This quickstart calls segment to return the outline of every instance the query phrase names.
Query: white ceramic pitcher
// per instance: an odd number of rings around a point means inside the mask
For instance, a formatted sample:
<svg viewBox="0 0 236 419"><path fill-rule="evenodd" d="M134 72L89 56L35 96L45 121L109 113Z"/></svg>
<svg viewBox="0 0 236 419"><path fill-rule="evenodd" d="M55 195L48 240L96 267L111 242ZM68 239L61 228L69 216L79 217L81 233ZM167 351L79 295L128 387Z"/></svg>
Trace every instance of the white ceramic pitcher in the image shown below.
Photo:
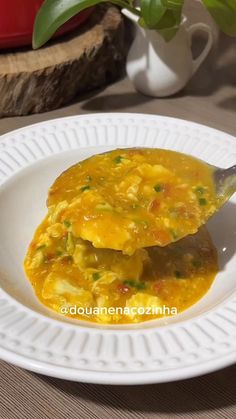
<svg viewBox="0 0 236 419"><path fill-rule="evenodd" d="M209 53L213 44L212 30L208 25L201 23L194 24L187 28L183 21L174 38L167 43L157 31L144 29L137 24L138 17L125 9L122 11L124 15L136 23L135 37L128 54L126 68L128 76L137 90L146 95L156 97L165 97L170 96L182 90L203 62ZM199 56L195 59L193 59L191 48L192 37L195 32L200 30L207 33L208 37L205 47Z"/></svg>

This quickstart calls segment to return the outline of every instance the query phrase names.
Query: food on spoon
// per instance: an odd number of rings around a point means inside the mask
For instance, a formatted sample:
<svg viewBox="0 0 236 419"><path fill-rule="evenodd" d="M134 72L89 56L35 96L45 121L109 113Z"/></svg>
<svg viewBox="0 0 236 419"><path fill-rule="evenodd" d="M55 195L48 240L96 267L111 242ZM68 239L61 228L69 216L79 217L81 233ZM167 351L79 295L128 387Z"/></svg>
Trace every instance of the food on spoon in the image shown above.
<svg viewBox="0 0 236 419"><path fill-rule="evenodd" d="M214 212L218 204L213 181L213 169L209 166L196 158L169 150L142 148L138 149L121 149L94 156L75 165L64 172L55 182L49 191L48 204L51 215L60 223L69 222L74 236L89 241L97 248L106 248L123 251L123 253L131 255L138 249L153 246L165 246L182 238L187 235L196 233L199 228Z"/></svg>

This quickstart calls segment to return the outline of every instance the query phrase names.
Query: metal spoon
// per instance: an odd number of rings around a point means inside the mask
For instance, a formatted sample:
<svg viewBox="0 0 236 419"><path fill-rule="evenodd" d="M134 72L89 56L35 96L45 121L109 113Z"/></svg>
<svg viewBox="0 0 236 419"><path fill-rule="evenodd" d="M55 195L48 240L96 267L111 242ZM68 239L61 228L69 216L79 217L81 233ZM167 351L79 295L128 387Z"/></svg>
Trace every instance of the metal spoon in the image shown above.
<svg viewBox="0 0 236 419"><path fill-rule="evenodd" d="M236 165L226 169L223 169L216 167L213 176L216 189L216 193L217 195L220 199L221 204L219 208L226 202L230 199L230 198L236 191Z"/></svg>

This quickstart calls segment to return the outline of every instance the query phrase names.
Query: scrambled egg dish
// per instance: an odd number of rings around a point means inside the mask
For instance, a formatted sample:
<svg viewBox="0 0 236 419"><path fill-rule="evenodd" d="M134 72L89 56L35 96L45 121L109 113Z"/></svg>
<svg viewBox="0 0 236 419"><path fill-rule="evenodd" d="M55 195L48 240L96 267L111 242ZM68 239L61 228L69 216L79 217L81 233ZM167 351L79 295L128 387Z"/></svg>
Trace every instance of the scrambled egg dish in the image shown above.
<svg viewBox="0 0 236 419"><path fill-rule="evenodd" d="M47 216L37 230L28 251L25 261L25 270L41 302L50 308L62 314L72 316L69 311L63 313L61 309L75 306L84 308L119 307L123 308L142 307L175 307L178 313L193 304L205 294L211 285L217 272L217 257L215 249L205 228L198 228L213 212L218 204L214 191L211 168L192 157L171 151L154 149L125 149L110 152L92 157L70 168L59 177L49 191ZM157 314L142 314L130 310L112 314L93 310L89 316L86 311L72 314L75 318L102 323L130 323L148 320L166 315L162 310Z"/></svg>

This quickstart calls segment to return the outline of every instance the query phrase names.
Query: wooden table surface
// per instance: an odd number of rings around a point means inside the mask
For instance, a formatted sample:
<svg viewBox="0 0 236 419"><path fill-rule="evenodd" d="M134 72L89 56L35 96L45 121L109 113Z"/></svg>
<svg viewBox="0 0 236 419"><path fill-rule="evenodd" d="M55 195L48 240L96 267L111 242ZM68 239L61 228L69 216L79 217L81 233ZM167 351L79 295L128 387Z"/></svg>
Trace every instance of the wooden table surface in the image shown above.
<svg viewBox="0 0 236 419"><path fill-rule="evenodd" d="M179 417L183 418L236 419L236 366L232 366L220 371L201 377L172 383L142 386L104 386L75 383L41 376L1 362L0 367L0 418L9 419L26 419L103 418L158 418L163 419ZM67 107L45 114L4 119L0 120L0 134L37 122L58 117L95 112L140 112L178 117L208 125L236 135L236 41L221 37L219 49L212 54L182 93L174 97L166 99L152 99L136 93L128 80L124 79L106 88L79 99Z"/></svg>

